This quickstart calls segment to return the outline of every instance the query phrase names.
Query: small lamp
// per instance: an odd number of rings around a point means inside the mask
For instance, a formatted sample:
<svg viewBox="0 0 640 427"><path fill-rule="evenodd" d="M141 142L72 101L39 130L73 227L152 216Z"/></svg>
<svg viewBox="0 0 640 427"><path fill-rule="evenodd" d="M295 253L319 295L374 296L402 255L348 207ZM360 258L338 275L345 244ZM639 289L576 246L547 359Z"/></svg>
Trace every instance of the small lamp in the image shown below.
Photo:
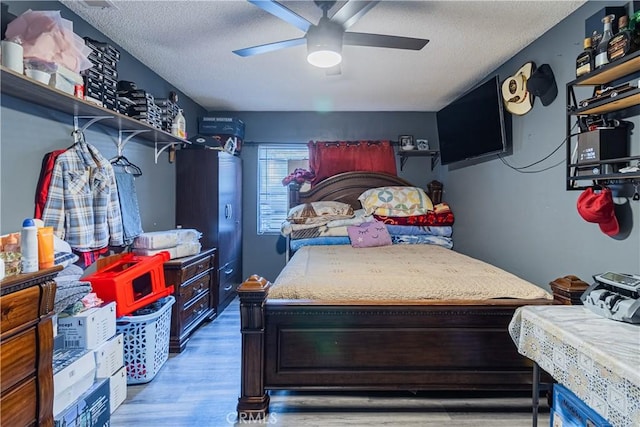
<svg viewBox="0 0 640 427"><path fill-rule="evenodd" d="M309 63L317 67L324 68L329 68L340 64L343 55L341 55L344 29L341 25L331 21L323 16L317 26L311 26L306 35L308 52L307 59Z"/></svg>

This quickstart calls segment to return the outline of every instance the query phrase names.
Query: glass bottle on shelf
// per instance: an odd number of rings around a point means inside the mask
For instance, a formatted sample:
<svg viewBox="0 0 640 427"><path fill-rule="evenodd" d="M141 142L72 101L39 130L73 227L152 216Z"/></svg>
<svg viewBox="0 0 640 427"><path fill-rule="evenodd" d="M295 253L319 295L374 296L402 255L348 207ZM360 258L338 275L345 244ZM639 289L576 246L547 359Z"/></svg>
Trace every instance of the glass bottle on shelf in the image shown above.
<svg viewBox="0 0 640 427"><path fill-rule="evenodd" d="M608 60L613 61L621 58L637 49L636 42L633 36L633 34L628 24L629 21L627 15L619 17L619 30L617 34L610 39L608 46Z"/></svg>
<svg viewBox="0 0 640 427"><path fill-rule="evenodd" d="M592 47L592 41L591 37L586 37L583 42L584 51L577 56L576 63L576 77L579 77L588 73L595 69L595 58L594 51Z"/></svg>
<svg viewBox="0 0 640 427"><path fill-rule="evenodd" d="M606 15L602 20L604 25L604 29L602 37L596 49L595 65L597 69L609 63L607 50L609 42L613 36L612 31L612 22L615 17L614 15Z"/></svg>

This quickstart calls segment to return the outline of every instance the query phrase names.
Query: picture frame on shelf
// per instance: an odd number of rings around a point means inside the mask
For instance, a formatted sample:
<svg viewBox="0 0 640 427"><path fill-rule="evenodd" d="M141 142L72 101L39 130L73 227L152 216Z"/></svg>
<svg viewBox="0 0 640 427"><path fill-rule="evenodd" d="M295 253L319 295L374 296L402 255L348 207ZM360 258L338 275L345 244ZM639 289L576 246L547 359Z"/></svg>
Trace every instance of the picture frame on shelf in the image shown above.
<svg viewBox="0 0 640 427"><path fill-rule="evenodd" d="M412 135L402 135L400 136L399 137L399 141L400 149L404 151L414 150L415 149L414 140Z"/></svg>
<svg viewBox="0 0 640 427"><path fill-rule="evenodd" d="M427 139L417 139L416 142L416 146L418 150L423 151L428 151L429 149L429 144Z"/></svg>

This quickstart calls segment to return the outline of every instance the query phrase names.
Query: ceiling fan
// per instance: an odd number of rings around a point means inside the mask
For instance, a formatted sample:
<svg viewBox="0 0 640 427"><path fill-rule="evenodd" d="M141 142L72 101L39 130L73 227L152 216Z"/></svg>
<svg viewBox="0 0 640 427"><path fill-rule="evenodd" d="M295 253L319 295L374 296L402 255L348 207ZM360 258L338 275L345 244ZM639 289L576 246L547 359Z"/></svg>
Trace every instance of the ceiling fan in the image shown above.
<svg viewBox="0 0 640 427"><path fill-rule="evenodd" d="M247 0L252 4L296 27L306 33L304 37L276 42L232 51L237 55L247 57L307 43L307 59L309 63L321 68L333 69L335 74L339 74L339 65L342 59L342 45L378 47L413 50L421 50L430 40L406 37L365 33L350 32L346 30L354 24L372 8L376 5L379 1L348 1L329 18L328 13L337 1L326 1L314 0L315 4L323 11L323 15L316 26L277 1L257 0Z"/></svg>

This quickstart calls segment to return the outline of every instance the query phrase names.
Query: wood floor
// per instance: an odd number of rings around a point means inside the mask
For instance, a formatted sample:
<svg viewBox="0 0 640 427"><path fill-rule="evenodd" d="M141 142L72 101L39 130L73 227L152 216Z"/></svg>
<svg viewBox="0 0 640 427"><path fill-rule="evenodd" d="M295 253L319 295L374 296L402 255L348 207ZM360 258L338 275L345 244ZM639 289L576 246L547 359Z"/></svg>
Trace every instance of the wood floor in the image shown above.
<svg viewBox="0 0 640 427"><path fill-rule="evenodd" d="M187 427L191 426L214 427L256 425L255 420L237 420L235 409L239 393L240 359L239 305L237 298L217 319L199 328L189 341L184 353L172 354L155 378L147 384L129 386L127 399L111 416L111 426ZM529 394L417 393L404 392L340 393L293 392L277 391L271 393L270 418L264 421L264 425L325 427L340 426L419 426L532 427L531 399ZM546 402L541 401L538 426L549 426L549 414Z"/></svg>

